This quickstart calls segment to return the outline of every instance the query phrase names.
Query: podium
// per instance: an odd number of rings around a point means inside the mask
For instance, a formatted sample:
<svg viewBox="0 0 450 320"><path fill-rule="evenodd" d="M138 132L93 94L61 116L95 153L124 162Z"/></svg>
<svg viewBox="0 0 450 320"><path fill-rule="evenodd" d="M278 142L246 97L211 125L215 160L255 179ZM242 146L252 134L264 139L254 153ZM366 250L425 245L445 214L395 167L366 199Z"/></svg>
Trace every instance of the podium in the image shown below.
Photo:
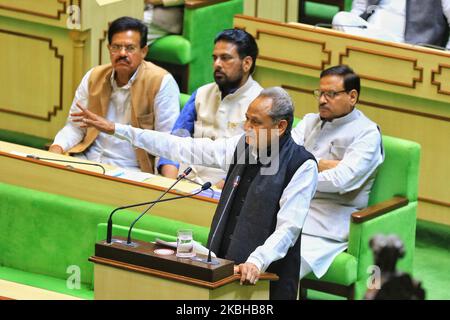
<svg viewBox="0 0 450 320"><path fill-rule="evenodd" d="M234 263L228 260L217 259L219 263L214 265L183 258L177 258L174 251L170 252L166 247L148 242L134 240L135 246L126 245L126 238L114 237L120 241L114 241L110 244L103 241L96 242L95 255L88 259L94 263L94 295L96 300L126 300L130 299L143 300L208 300L212 299L239 300L269 300L269 281L275 281L279 279L275 274L263 273L256 285L239 285L240 275L233 274ZM165 254L157 254L161 251ZM196 255L203 258L203 255Z"/></svg>

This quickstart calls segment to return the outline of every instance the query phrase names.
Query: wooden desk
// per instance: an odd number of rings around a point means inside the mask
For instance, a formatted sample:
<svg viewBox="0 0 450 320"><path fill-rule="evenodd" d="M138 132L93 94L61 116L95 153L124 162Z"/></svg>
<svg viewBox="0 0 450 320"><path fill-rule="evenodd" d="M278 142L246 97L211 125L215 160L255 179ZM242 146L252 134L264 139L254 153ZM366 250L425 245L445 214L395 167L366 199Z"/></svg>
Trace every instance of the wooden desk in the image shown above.
<svg viewBox="0 0 450 320"><path fill-rule="evenodd" d="M174 180L160 177L155 177L143 182L137 182L100 174L98 168L84 165L71 165L76 169L70 169L58 163L37 160L10 153L19 152L25 154L31 154L43 157L80 161L76 158L54 154L45 151L4 142L0 142L0 182L12 184L42 191L109 205L117 206L154 200L162 193ZM157 204L152 210L153 214L202 226L209 227L217 205L217 201L205 197L195 196L195 197ZM180 182L177 186L177 190L170 193L177 194L183 191L198 189L198 186L187 182ZM106 165L107 170L115 169L114 167ZM135 208L137 212L143 208Z"/></svg>
<svg viewBox="0 0 450 320"><path fill-rule="evenodd" d="M318 87L320 72L328 67L339 64L349 64L360 76L362 89L358 107L370 118L380 125L382 133L419 142L422 147L422 154L419 184L419 218L444 223L450 225L450 165L450 84L450 52L441 51L407 44L389 42L354 36L337 31L296 23L282 23L240 15L235 15L234 26L243 29L256 37L260 52L254 77L263 87L280 86L286 89L293 98L296 108L295 116L302 118L306 113L317 113L317 102L311 92Z"/></svg>
<svg viewBox="0 0 450 320"><path fill-rule="evenodd" d="M94 274L95 300L125 300L129 299L150 300L214 300L218 299L225 300L269 300L269 281L274 280L278 280L278 276L268 273L262 274L256 285L239 285L240 275L234 275L216 282L208 282L160 271L93 256L89 260L95 263L94 268Z"/></svg>

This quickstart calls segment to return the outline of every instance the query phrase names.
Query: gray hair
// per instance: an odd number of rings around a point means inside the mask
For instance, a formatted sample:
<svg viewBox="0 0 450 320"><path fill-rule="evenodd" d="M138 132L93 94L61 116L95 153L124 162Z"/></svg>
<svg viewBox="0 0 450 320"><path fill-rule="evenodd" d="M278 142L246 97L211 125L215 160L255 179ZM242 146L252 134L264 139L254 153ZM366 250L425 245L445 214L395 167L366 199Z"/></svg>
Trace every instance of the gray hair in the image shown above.
<svg viewBox="0 0 450 320"><path fill-rule="evenodd" d="M274 123L283 120L287 120L288 124L286 131L288 133L291 131L294 117L294 106L291 98L287 92L283 88L279 87L270 87L261 91L259 97L267 97L272 99L272 107L270 111L269 110L269 115L272 119Z"/></svg>

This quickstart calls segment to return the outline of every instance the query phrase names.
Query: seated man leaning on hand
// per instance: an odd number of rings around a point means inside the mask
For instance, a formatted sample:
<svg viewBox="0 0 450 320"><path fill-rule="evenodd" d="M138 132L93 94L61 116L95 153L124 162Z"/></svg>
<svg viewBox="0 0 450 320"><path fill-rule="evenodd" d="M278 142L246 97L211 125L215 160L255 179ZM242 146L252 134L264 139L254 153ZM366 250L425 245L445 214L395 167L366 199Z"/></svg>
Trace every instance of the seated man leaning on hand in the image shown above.
<svg viewBox="0 0 450 320"><path fill-rule="evenodd" d="M360 92L360 78L348 66L340 65L322 71L320 78L320 87L314 93L319 103L319 114L307 114L292 133L293 140L303 146L317 158L319 170L317 191L311 203L310 210L304 225L301 243L301 254L302 258L300 279L312 271L319 278L324 275L336 256L347 248L351 214L368 206L369 195L375 176L377 167L382 163L384 158L381 139L381 134L376 124L367 118L362 112L355 108Z"/></svg>
<svg viewBox="0 0 450 320"><path fill-rule="evenodd" d="M290 132L292 126L294 110L292 102L288 94L282 88L269 88L262 91L246 110L245 134L237 135L227 139L194 139L190 137L180 137L154 131L135 128L128 125L115 124L100 117L87 110L74 114L85 126L93 126L102 131L128 142L153 154L184 162L193 162L227 170L226 182L213 220L207 245L220 257L232 260L236 263L235 271L241 273L241 283L245 281L254 283L258 280L260 273L265 271L274 272L279 276L279 280L270 283L270 299L297 299L300 264L300 231L316 188L317 176L317 163L312 155L292 140Z"/></svg>
<svg viewBox="0 0 450 320"><path fill-rule="evenodd" d="M86 73L77 90L71 108L71 114L77 110L77 104L87 107L91 111L112 121L123 124L130 124L136 127L160 131L169 132L174 124L179 114L179 89L173 77L165 70L143 60L147 53L147 28L138 19L123 17L112 22L108 31L109 48L111 64L95 67ZM120 167L154 173L155 158L141 149L135 149L125 142L113 138L93 128L81 128L71 121L70 116L65 126L59 131L49 151L56 153L70 152L81 158Z"/></svg>

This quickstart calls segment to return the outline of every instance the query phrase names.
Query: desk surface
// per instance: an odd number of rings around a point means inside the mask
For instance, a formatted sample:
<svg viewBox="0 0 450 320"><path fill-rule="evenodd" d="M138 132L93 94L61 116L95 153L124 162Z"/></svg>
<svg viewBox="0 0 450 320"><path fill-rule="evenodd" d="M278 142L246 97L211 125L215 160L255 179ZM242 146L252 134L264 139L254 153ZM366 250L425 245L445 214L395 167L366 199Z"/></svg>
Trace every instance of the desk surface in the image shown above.
<svg viewBox="0 0 450 320"><path fill-rule="evenodd" d="M26 157L27 154L47 158L74 161L80 161L80 159L68 156L55 154L45 151L0 141L0 166L1 182L8 183L42 191L77 198L83 200L115 206L119 206L148 201L155 199L169 186L174 182L174 180L154 175L141 182L125 179L120 177L108 176L108 172L113 172L119 168L113 166L104 165L107 175L102 175L98 167L78 164L70 164L70 166L53 161L44 161ZM217 200L201 196L194 197L159 204L153 208L152 214L199 225L209 227L217 204ZM198 185L182 180L171 193L176 194L191 193L200 187ZM136 212L142 209L136 208Z"/></svg>

